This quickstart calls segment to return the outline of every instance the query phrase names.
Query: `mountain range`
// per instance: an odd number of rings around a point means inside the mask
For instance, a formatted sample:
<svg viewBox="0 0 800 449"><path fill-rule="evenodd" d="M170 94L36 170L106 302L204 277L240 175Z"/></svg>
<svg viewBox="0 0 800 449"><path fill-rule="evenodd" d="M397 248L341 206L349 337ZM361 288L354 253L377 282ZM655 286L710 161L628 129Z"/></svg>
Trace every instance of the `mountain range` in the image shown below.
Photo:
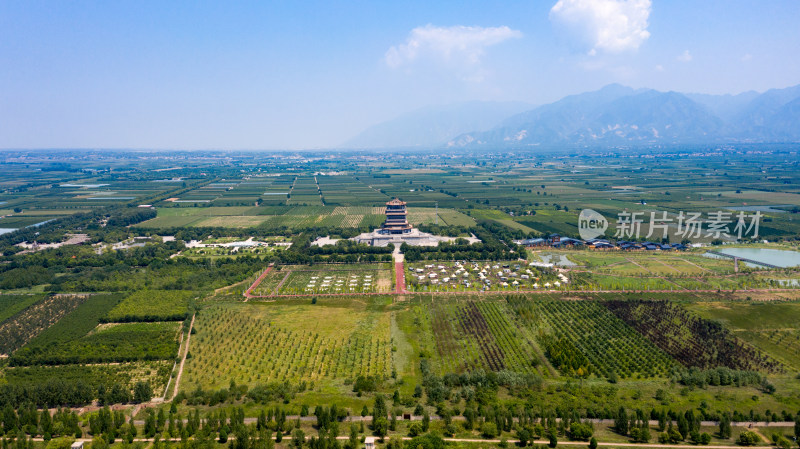
<svg viewBox="0 0 800 449"><path fill-rule="evenodd" d="M455 136L465 133L486 131L498 125L505 119L513 115L534 108L531 104L519 102L496 102L472 101L442 106L426 107L402 115L396 118L370 127L340 146L346 148L388 148L441 146Z"/></svg>
<svg viewBox="0 0 800 449"><path fill-rule="evenodd" d="M414 112L369 128L348 143L350 147L401 147L416 146L466 148L515 148L561 146L605 146L734 143L761 143L800 142L800 85L782 89L774 89L761 93L752 91L734 95L715 95L656 91L652 89L637 89L613 84L596 91L568 96L556 102L525 110L518 110L525 104L472 102L441 108L430 108Z"/></svg>

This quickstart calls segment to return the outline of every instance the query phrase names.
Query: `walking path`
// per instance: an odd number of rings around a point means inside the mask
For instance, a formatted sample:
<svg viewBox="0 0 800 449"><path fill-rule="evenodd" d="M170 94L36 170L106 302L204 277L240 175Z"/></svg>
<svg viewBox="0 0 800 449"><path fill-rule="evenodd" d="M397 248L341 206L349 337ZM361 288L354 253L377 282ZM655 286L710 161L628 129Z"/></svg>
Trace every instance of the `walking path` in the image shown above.
<svg viewBox="0 0 800 449"><path fill-rule="evenodd" d="M396 290L389 293L372 292L334 293L311 293L268 295L259 296L244 294L249 299L266 299L291 298L317 296L322 297L379 295L383 294L424 295L448 295L455 296L468 295L533 294L545 294L560 293L574 295L605 293L637 293L641 294L654 293L711 293L730 292L730 290L708 289L683 290L671 289L648 290L636 289L625 290L621 289L593 290L557 290L553 289L523 290L512 290L442 291L412 292L407 290L400 292ZM737 289L735 293L762 293L795 292L799 289L774 288L770 289ZM775 300L783 300L783 297Z"/></svg>
<svg viewBox="0 0 800 449"><path fill-rule="evenodd" d="M176 376L172 394L169 400L173 398L178 394L178 390L183 372L186 359L189 352L190 346L190 340L194 322L195 320L196 314L193 314L187 334L186 342L178 372Z"/></svg>
<svg viewBox="0 0 800 449"><path fill-rule="evenodd" d="M245 303L249 298L260 297L258 296L252 295L252 292L263 280L272 270L274 267L274 263L270 263L267 268L256 280L245 292L244 295L246 298Z"/></svg>
<svg viewBox="0 0 800 449"><path fill-rule="evenodd" d="M408 294L409 292L407 289L405 278L404 254L400 252L400 246L395 245L392 253L394 262L395 270L395 282L396 286L395 289L394 294Z"/></svg>
<svg viewBox="0 0 800 449"><path fill-rule="evenodd" d="M404 262L395 262L396 285L395 294L406 294L410 292L407 289L405 279L405 275Z"/></svg>
<svg viewBox="0 0 800 449"><path fill-rule="evenodd" d="M276 296L280 290L280 289L284 284L287 280L292 272L290 269L276 286L272 293L272 296Z"/></svg>

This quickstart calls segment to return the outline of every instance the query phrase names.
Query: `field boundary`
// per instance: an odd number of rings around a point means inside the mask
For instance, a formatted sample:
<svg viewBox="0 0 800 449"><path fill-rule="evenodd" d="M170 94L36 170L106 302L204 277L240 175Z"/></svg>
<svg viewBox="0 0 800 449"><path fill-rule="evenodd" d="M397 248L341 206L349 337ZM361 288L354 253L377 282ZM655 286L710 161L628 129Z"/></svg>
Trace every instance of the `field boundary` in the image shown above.
<svg viewBox="0 0 800 449"><path fill-rule="evenodd" d="M272 270L274 267L274 263L270 263L267 268L254 282L245 292L244 295L247 299L246 300L258 296L252 296L252 292L263 280Z"/></svg>
<svg viewBox="0 0 800 449"><path fill-rule="evenodd" d="M170 401L178 394L178 390L180 385L181 378L184 370L185 362L190 349L190 342L193 325L195 320L196 314L194 314L191 321L188 329L186 338L185 342L185 346L178 371L176 376L172 394L169 399Z"/></svg>

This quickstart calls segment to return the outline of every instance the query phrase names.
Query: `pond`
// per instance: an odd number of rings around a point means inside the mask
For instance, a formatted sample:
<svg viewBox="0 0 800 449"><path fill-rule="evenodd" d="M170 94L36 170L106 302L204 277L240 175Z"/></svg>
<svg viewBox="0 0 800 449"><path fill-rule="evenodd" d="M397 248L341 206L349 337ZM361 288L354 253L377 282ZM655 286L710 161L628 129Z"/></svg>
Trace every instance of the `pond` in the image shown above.
<svg viewBox="0 0 800 449"><path fill-rule="evenodd" d="M12 228L0 228L0 235L16 231L18 229Z"/></svg>
<svg viewBox="0 0 800 449"><path fill-rule="evenodd" d="M71 188L97 188L111 185L105 183L101 184L80 184L70 183L66 183L64 184L60 184L60 187Z"/></svg>
<svg viewBox="0 0 800 449"><path fill-rule="evenodd" d="M800 286L800 279L776 279L777 283L783 287L796 287Z"/></svg>
<svg viewBox="0 0 800 449"><path fill-rule="evenodd" d="M94 200L131 200L135 198L136 197L108 197L105 196L101 197L89 197L85 199Z"/></svg>
<svg viewBox="0 0 800 449"><path fill-rule="evenodd" d="M787 204L783 204L779 205L770 205L748 206L729 207L725 209L737 211L754 212L758 211L770 213L787 213L789 208L797 207L795 205Z"/></svg>
<svg viewBox="0 0 800 449"><path fill-rule="evenodd" d="M780 267L789 267L800 266L800 252L787 250L782 250L762 248L720 248L715 251L733 256L749 259L759 262L763 262ZM721 257L706 253L705 255L712 257ZM752 264L747 265L752 267Z"/></svg>

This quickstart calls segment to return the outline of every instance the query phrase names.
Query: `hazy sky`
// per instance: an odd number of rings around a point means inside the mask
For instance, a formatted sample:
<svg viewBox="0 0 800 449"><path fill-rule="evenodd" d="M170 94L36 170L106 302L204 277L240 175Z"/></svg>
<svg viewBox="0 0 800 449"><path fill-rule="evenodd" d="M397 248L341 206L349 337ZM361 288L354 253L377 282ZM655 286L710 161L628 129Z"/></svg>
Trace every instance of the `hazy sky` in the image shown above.
<svg viewBox="0 0 800 449"><path fill-rule="evenodd" d="M472 100L516 100L540 104L616 82L634 87L719 94L784 87L800 83L800 1L533 0L504 2L434 1L309 2L299 1L222 2L181 1L31 1L0 0L0 148L89 148L266 149L330 147L338 145L366 127L420 107Z"/></svg>

